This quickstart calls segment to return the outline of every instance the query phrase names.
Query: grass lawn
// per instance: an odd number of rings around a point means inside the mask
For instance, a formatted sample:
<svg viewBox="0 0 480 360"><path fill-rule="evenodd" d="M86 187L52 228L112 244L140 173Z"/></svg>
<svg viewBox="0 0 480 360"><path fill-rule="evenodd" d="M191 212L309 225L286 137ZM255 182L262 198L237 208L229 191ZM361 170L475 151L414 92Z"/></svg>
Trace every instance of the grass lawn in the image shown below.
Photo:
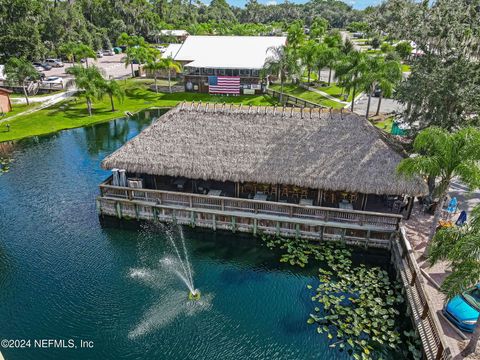
<svg viewBox="0 0 480 360"><path fill-rule="evenodd" d="M388 117L390 118L387 118L383 121L376 122L372 122L376 127L381 129L388 133L390 133L392 128L393 122L393 117Z"/></svg>
<svg viewBox="0 0 480 360"><path fill-rule="evenodd" d="M285 84L283 88L284 93L290 94L299 98L316 103L322 105L338 109L343 107L344 105L335 101L326 98L320 94L312 91L307 90L303 88L293 84ZM274 84L269 87L273 89L279 91L281 90L281 86L278 84Z"/></svg>
<svg viewBox="0 0 480 360"><path fill-rule="evenodd" d="M48 93L43 93L29 96L29 98L39 98L48 96L60 93L64 91L65 90L56 90ZM12 93L11 95L10 93L10 98L20 98L24 99L25 97L23 93Z"/></svg>
<svg viewBox="0 0 480 360"><path fill-rule="evenodd" d="M48 108L35 112L29 115L17 117L11 121L0 124L0 142L55 132L61 130L80 127L106 121L125 116L126 110L133 113L151 107L172 107L184 101L227 103L264 106L275 103L271 98L262 95L256 96L243 95L239 96L213 96L201 93L155 93L147 89L150 80L128 80L120 81L126 92L126 97L122 104L115 101L116 112L112 112L109 98L104 96L104 100L93 102L93 116L88 116L85 100L81 98L72 98ZM26 110L25 105L14 105L14 113ZM6 123L10 123L10 131L7 133Z"/></svg>
<svg viewBox="0 0 480 360"><path fill-rule="evenodd" d="M342 89L342 88L337 86L337 85L332 83L330 86L321 86L317 87L317 89L324 92L329 94L330 95L343 101L351 101L352 99L352 93L351 91L347 99L348 100L344 100Z"/></svg>

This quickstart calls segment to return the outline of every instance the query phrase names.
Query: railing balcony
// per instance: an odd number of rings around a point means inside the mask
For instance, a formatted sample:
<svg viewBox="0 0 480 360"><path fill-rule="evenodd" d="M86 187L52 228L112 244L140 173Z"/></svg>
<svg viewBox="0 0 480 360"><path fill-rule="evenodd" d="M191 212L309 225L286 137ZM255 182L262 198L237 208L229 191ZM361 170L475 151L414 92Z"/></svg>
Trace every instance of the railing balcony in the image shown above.
<svg viewBox="0 0 480 360"><path fill-rule="evenodd" d="M122 199L139 202L153 206L167 206L199 211L204 210L221 214L236 214L250 218L278 219L288 221L296 218L305 224L338 224L338 227L356 230L364 230L384 232L397 232L402 215L323 207L285 203L219 196L214 196L184 192L147 189L139 189L109 185L109 179L100 185L101 198Z"/></svg>

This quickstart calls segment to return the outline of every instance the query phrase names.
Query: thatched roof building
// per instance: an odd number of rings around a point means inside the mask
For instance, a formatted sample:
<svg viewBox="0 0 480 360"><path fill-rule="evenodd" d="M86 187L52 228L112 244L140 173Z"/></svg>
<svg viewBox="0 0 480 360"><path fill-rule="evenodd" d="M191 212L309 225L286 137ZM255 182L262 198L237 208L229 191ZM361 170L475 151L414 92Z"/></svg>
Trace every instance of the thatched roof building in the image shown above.
<svg viewBox="0 0 480 360"><path fill-rule="evenodd" d="M148 128L103 160L102 165L104 169L121 168L129 172L210 180L293 185L315 189L348 191L368 194L423 195L428 191L422 179L405 179L396 174L396 167L403 157L387 143L380 132L362 117L352 113L304 112L270 108L253 109L225 106L183 104L166 113Z"/></svg>

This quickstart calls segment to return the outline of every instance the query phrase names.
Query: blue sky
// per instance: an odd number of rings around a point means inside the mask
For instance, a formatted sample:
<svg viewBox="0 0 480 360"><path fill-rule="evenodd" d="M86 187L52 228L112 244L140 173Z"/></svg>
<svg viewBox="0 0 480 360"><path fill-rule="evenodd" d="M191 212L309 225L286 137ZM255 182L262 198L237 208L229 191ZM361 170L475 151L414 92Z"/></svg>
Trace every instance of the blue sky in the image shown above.
<svg viewBox="0 0 480 360"><path fill-rule="evenodd" d="M342 0L345 2L350 5L351 5L356 9L363 9L368 6L372 5L376 5L380 3L381 3L382 0ZM243 7L247 1L245 0L225 0L230 4L236 6ZM280 3L284 1L285 0L258 0L259 2L264 4L271 3ZM298 3L304 3L308 1L309 0L290 0L291 2ZM210 1L205 1L208 2Z"/></svg>

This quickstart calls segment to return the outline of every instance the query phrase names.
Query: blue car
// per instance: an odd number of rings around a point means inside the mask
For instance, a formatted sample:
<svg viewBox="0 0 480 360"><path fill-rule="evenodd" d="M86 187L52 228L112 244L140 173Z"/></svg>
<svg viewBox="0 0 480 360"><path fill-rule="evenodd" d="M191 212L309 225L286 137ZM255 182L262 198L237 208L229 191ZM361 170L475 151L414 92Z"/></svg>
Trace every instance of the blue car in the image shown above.
<svg viewBox="0 0 480 360"><path fill-rule="evenodd" d="M480 284L477 284L475 287L464 292L460 295L458 295L448 301L443 309L443 314L454 324L460 329L466 332L473 332L478 318L480 314Z"/></svg>

